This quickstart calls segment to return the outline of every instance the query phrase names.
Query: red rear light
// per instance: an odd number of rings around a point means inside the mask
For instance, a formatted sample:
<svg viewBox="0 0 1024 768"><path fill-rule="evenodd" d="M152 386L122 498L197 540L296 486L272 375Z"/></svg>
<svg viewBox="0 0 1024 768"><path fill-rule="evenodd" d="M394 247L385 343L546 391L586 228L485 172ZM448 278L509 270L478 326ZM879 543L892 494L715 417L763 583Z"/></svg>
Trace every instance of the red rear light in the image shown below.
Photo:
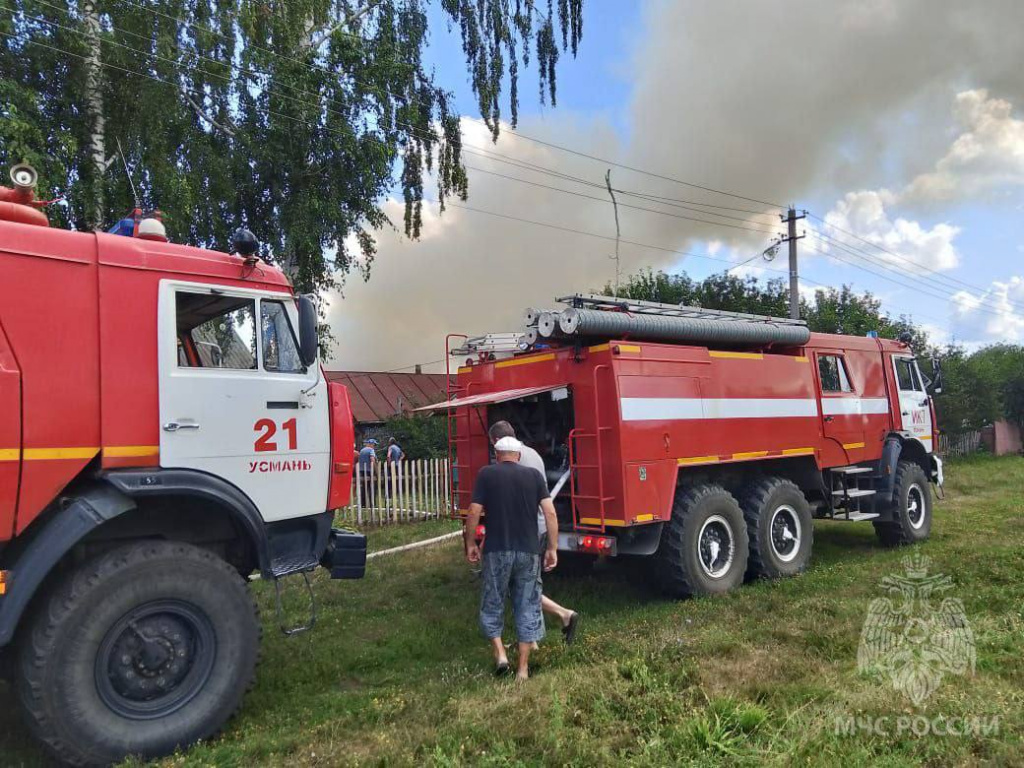
<svg viewBox="0 0 1024 768"><path fill-rule="evenodd" d="M595 554L608 554L613 550L614 538L605 536L593 535L584 535L579 538L578 543L579 549L582 551Z"/></svg>

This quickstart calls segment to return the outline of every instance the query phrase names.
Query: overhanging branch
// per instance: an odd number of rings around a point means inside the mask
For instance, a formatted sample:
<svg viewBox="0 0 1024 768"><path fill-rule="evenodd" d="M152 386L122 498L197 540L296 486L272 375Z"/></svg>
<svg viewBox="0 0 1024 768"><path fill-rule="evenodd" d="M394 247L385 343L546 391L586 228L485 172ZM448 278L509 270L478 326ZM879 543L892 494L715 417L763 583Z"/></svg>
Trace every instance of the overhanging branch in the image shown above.
<svg viewBox="0 0 1024 768"><path fill-rule="evenodd" d="M192 97L185 89L181 89L182 94L186 101L198 117L209 124L210 126L232 138L236 135L233 129L219 122L206 113L200 104L195 101Z"/></svg>
<svg viewBox="0 0 1024 768"><path fill-rule="evenodd" d="M308 36L308 50L317 50L337 31L349 26L359 19L366 15L380 5L383 0L371 0L365 6L347 15L337 23L322 30L313 38L314 31L312 29Z"/></svg>

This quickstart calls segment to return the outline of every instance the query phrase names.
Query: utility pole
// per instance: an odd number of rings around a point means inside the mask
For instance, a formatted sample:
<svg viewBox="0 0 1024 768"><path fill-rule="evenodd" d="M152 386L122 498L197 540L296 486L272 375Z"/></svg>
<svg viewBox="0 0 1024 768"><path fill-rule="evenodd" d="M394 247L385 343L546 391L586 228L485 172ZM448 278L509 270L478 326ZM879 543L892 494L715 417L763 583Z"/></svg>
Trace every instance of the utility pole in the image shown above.
<svg viewBox="0 0 1024 768"><path fill-rule="evenodd" d="M620 252L619 248L620 242L620 229L618 213L617 202L611 183L611 169L609 168L606 173L606 186L610 196L613 205L616 230L615 253L612 258L615 263L614 298L618 296L620 279Z"/></svg>
<svg viewBox="0 0 1024 768"><path fill-rule="evenodd" d="M789 247L789 293L790 315L791 319L800 319L800 310L798 258L797 241L805 237L805 234L797 235L796 224L798 220L806 218L806 210L797 215L795 208L790 206L786 217L780 217L782 221L788 223L788 232L786 237L781 238L780 242L787 242Z"/></svg>

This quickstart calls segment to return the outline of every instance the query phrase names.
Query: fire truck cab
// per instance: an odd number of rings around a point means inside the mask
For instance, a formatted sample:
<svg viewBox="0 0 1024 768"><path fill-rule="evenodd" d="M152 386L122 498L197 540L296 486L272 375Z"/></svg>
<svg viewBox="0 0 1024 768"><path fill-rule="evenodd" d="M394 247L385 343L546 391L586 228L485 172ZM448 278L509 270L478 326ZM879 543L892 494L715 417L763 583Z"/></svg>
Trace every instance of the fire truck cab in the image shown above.
<svg viewBox="0 0 1024 768"><path fill-rule="evenodd" d="M468 509L474 475L490 461L488 427L503 419L544 458L558 516L563 562L577 556L650 556L651 573L658 585L675 595L724 593L752 575L773 578L800 573L810 560L813 537L812 518L871 522L884 545L908 544L928 538L932 516L931 483L942 484L942 462L935 453L936 428L932 401L912 351L900 341L809 333L802 322L600 297L564 298L572 308L554 321L541 315L503 351L494 334L462 345L456 353L470 356L459 369L449 402L430 408L449 410L455 510ZM622 330L620 336L601 336L601 328Z"/></svg>
<svg viewBox="0 0 1024 768"><path fill-rule="evenodd" d="M75 764L109 764L130 755L161 756L215 733L237 709L254 676L262 629L246 580L253 571L271 581L326 565L336 578L359 578L366 562L364 537L332 528L333 510L348 503L355 435L345 387L325 380L317 359L316 310L308 298L295 296L285 274L256 255L255 239L243 231L232 254L168 243L159 220L136 214L119 223L111 234L52 230L33 201L34 171L13 172L14 189L0 189L0 662L13 683L30 728L58 759Z"/></svg>

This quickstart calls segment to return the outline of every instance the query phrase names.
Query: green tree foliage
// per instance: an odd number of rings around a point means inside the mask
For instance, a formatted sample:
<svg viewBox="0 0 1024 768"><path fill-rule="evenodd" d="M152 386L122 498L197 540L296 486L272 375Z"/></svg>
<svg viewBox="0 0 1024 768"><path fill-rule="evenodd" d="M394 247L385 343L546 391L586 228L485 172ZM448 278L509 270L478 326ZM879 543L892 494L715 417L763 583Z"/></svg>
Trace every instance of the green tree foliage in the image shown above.
<svg viewBox="0 0 1024 768"><path fill-rule="evenodd" d="M944 392L935 399L942 427L949 431L976 429L1001 419L1013 420L1024 427L1024 346L999 344L983 348L971 354L956 346L947 348L942 355Z"/></svg>
<svg viewBox="0 0 1024 768"><path fill-rule="evenodd" d="M133 206L132 192L116 146L122 146L143 206L161 209L172 240L226 249L232 229L245 225L258 235L265 255L274 255L303 292L332 287L354 268L367 277L376 251L375 230L397 225L411 238L420 235L425 179L436 177L436 199L466 198L468 183L462 160L459 116L450 96L422 59L429 35L429 0L0 0L0 167L27 160L41 170L43 196L64 196L67 207L52 209L57 223L88 228L107 227ZM582 0L434 0L460 38L479 110L496 137L504 108L513 126L518 116L520 68L533 66L538 71L542 98L555 102L559 51L576 51L582 34ZM397 190L405 202L404 222L392 225L380 205L384 196Z"/></svg>
<svg viewBox="0 0 1024 768"><path fill-rule="evenodd" d="M437 415L424 415L404 415L392 417L385 423L382 434L386 435L384 446L386 451L386 438L394 437L405 453L406 458L413 459L446 458L448 449L446 420L443 414Z"/></svg>

